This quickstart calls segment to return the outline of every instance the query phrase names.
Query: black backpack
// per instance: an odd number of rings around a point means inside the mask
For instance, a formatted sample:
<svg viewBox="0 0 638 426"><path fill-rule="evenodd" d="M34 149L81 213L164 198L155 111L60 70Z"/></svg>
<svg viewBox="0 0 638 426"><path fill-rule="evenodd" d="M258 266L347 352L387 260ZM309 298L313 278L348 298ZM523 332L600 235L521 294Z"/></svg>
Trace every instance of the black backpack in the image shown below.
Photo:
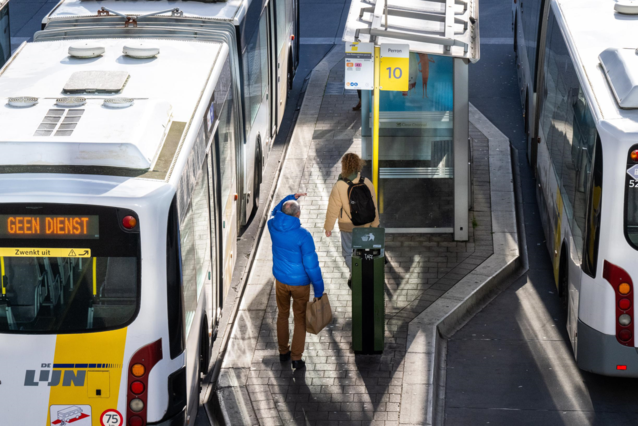
<svg viewBox="0 0 638 426"><path fill-rule="evenodd" d="M348 198L350 205L351 216L350 218L354 226L358 226L368 224L374 221L376 217L376 211L371 192L367 185L365 183L365 178L361 177L357 183L355 183L345 178L340 178L349 185L348 194Z"/></svg>

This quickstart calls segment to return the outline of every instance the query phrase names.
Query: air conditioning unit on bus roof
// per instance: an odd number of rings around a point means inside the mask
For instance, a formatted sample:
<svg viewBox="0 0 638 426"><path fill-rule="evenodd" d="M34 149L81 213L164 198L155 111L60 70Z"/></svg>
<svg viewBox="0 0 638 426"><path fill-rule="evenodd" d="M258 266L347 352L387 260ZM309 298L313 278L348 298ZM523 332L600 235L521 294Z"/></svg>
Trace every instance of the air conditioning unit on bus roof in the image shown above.
<svg viewBox="0 0 638 426"><path fill-rule="evenodd" d="M627 109L638 108L638 49L630 48L609 48L602 52L599 56L600 63L603 68L608 81L620 108Z"/></svg>

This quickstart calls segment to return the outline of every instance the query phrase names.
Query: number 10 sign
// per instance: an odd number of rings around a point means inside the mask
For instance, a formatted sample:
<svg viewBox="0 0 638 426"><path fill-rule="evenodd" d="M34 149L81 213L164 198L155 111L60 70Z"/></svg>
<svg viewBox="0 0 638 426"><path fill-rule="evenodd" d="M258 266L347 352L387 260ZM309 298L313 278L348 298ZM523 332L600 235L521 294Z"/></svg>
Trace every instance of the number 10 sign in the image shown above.
<svg viewBox="0 0 638 426"><path fill-rule="evenodd" d="M409 91L409 44L382 44L380 47L380 90L389 91Z"/></svg>

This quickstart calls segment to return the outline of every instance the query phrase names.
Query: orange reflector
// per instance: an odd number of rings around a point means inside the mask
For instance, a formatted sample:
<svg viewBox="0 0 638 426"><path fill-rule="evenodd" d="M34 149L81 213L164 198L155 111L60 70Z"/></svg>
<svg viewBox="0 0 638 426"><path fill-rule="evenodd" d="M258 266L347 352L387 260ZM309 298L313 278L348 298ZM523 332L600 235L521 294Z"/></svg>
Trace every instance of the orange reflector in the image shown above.
<svg viewBox="0 0 638 426"><path fill-rule="evenodd" d="M630 285L626 283L621 283L618 289L619 293L623 294L624 295L628 294L631 290L631 286Z"/></svg>
<svg viewBox="0 0 638 426"><path fill-rule="evenodd" d="M134 376L139 377L143 376L145 373L145 367L141 364L134 364L131 369L131 372Z"/></svg>
<svg viewBox="0 0 638 426"><path fill-rule="evenodd" d="M627 366L625 365L617 365L617 370L627 370Z"/></svg>
<svg viewBox="0 0 638 426"><path fill-rule="evenodd" d="M633 150L630 155L632 160L637 161L638 161L638 150Z"/></svg>

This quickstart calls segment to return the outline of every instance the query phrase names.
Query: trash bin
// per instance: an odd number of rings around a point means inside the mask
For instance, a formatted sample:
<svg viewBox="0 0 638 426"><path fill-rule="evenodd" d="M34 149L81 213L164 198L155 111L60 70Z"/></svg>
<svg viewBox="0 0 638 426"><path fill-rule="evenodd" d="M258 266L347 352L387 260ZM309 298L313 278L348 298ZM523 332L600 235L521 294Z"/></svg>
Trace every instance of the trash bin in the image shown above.
<svg viewBox="0 0 638 426"><path fill-rule="evenodd" d="M384 253L385 228L355 228L353 232L352 283L352 341L355 354L379 354L383 352L384 344L385 319L384 286L385 282L384 275L385 258Z"/></svg>

